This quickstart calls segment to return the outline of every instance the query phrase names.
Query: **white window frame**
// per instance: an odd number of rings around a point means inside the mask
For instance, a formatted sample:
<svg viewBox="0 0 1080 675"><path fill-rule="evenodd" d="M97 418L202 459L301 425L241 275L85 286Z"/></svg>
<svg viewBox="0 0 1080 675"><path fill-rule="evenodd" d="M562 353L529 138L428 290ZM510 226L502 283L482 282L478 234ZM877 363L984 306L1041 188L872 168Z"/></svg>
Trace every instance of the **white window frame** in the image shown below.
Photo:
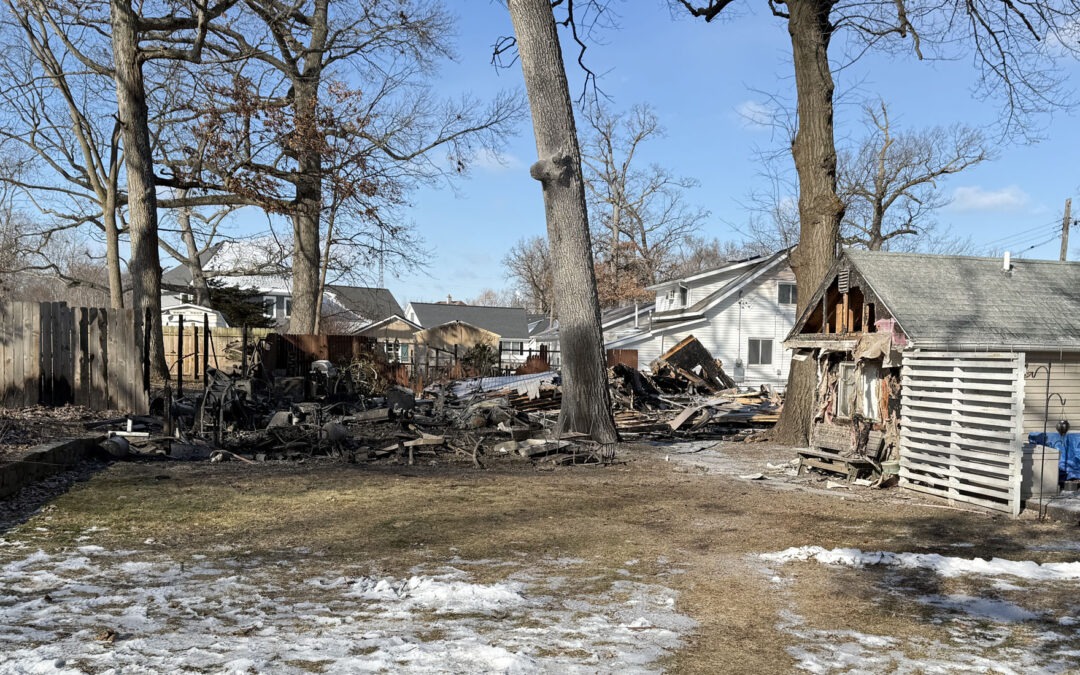
<svg viewBox="0 0 1080 675"><path fill-rule="evenodd" d="M793 306L797 304L797 284L793 282L778 282L777 301L782 306ZM785 289L790 289L788 292L788 301L785 302L783 298L783 293ZM791 299L793 295L795 299Z"/></svg>
<svg viewBox="0 0 1080 675"><path fill-rule="evenodd" d="M758 338L752 337L748 339L747 362L747 366L767 366L773 364L774 350L773 338ZM767 361L762 361L762 347L764 343L768 343L767 357ZM755 360L754 342L758 343L756 353L756 358Z"/></svg>

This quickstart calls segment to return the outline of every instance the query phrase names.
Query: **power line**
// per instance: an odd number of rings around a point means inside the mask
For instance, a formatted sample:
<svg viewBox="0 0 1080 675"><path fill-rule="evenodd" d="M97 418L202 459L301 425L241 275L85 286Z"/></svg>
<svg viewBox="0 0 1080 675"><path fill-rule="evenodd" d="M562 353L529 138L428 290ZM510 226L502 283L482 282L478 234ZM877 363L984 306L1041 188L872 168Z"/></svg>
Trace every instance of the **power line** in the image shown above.
<svg viewBox="0 0 1080 675"><path fill-rule="evenodd" d="M1060 222L1056 220L1054 222L1038 225L1018 232L1014 232L998 239L985 242L986 246L1003 245L1007 243L1020 243L1024 240L1044 234L1047 234L1052 231L1056 233L1060 230Z"/></svg>

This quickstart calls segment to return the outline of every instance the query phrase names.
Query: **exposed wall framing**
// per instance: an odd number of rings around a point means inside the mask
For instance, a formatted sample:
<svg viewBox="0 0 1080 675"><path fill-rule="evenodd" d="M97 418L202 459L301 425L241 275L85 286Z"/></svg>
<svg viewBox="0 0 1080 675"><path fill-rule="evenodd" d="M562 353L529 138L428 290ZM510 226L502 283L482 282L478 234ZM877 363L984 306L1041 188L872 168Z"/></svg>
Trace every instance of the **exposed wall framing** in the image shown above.
<svg viewBox="0 0 1080 675"><path fill-rule="evenodd" d="M1023 353L913 352L905 352L902 373L900 485L907 488L1016 515L1020 512L1025 357Z"/></svg>

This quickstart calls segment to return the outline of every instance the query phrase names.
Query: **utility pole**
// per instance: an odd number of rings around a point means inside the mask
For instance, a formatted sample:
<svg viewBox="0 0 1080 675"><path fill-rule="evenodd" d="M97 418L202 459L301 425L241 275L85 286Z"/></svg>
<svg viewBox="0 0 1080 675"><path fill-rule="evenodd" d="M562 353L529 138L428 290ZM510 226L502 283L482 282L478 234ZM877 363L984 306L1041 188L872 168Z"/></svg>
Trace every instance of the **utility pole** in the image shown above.
<svg viewBox="0 0 1080 675"><path fill-rule="evenodd" d="M1063 262L1067 260L1069 232L1071 224L1071 198L1066 198L1062 229L1062 234L1060 256L1059 260Z"/></svg>

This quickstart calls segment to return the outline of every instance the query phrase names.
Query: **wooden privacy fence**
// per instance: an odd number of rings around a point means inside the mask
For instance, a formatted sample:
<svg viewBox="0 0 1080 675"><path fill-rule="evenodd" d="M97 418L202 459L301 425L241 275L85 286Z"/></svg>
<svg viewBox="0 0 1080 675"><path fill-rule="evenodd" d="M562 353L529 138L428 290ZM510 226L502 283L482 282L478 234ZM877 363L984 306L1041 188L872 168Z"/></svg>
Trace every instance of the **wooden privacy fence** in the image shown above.
<svg viewBox="0 0 1080 675"><path fill-rule="evenodd" d="M328 360L341 367L358 360L373 360L386 361L385 354L378 354L377 339L353 335L316 335L282 334L270 333L266 338L269 348L268 352L264 357L264 366L272 370L289 377L306 375L310 370L312 362L316 360Z"/></svg>
<svg viewBox="0 0 1080 675"><path fill-rule="evenodd" d="M186 380L193 381L200 380L203 376L203 363L226 372L240 368L242 361L241 353L243 338L243 327L214 327L207 330L203 322L197 320L194 322L186 321L182 337L177 326L163 327L165 357L172 376L177 376L182 362L182 371ZM271 329L257 328L248 328L249 344L264 338L271 333Z"/></svg>
<svg viewBox="0 0 1080 675"><path fill-rule="evenodd" d="M121 410L142 414L148 411L149 401L142 336L137 333L133 310L79 307L70 308L64 303L7 302L0 302L0 406L15 407L41 404L55 406L69 404L83 405L98 410Z"/></svg>
<svg viewBox="0 0 1080 675"><path fill-rule="evenodd" d="M1021 353L911 352L904 355L902 372L900 486L1017 515L1021 509L1022 447L1025 356Z"/></svg>

